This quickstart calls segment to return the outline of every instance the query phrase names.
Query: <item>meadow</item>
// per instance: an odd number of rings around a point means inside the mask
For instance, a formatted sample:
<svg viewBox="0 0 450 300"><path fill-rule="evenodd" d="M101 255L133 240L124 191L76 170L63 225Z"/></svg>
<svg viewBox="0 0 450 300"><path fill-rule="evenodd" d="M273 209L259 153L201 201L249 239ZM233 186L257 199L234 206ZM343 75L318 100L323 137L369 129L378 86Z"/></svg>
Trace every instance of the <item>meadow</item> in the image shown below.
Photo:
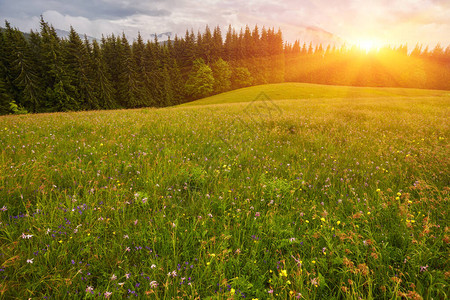
<svg viewBox="0 0 450 300"><path fill-rule="evenodd" d="M450 184L450 95L448 91L337 87L303 84L280 84L246 88L175 107L165 108L6 116L0 117L0 299L98 299L103 298L198 299L447 299L449 295L449 219L448 215Z"/></svg>

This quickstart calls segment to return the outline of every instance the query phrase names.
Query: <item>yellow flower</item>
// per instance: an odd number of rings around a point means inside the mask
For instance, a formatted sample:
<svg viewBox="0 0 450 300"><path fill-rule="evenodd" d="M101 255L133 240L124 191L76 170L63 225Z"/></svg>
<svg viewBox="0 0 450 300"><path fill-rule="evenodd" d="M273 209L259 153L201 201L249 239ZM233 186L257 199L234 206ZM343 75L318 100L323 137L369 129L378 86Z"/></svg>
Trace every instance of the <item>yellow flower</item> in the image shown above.
<svg viewBox="0 0 450 300"><path fill-rule="evenodd" d="M316 262L317 261L313 260L312 263L315 264Z"/></svg>
<svg viewBox="0 0 450 300"><path fill-rule="evenodd" d="M280 276L285 277L287 277L287 271L283 269L282 269L280 273Z"/></svg>
<svg viewBox="0 0 450 300"><path fill-rule="evenodd" d="M337 225L340 225L341 221L337 221Z"/></svg>
<svg viewBox="0 0 450 300"><path fill-rule="evenodd" d="M236 294L235 293L235 289L233 288L231 288L230 293L232 295Z"/></svg>
<svg viewBox="0 0 450 300"><path fill-rule="evenodd" d="M370 210L368 213L367 211L367 215L370 215L371 214Z"/></svg>
<svg viewBox="0 0 450 300"><path fill-rule="evenodd" d="M288 280L285 282L289 285L292 283L290 282L292 281Z"/></svg>
<svg viewBox="0 0 450 300"><path fill-rule="evenodd" d="M320 220L323 222L325 222L325 218L322 217Z"/></svg>

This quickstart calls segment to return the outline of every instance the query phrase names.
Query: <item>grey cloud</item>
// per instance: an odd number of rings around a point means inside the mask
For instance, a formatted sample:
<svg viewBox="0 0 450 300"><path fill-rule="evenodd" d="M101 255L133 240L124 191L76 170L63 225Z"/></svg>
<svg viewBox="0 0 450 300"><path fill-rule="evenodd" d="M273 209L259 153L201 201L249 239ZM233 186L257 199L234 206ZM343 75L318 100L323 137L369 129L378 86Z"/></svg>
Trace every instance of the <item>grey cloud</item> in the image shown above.
<svg viewBox="0 0 450 300"><path fill-rule="evenodd" d="M0 0L0 7L3 14L7 14L13 17L26 15L31 16L39 15L46 11L52 10L57 11L62 14L85 17L91 19L118 19L137 14L144 14L150 16L168 16L172 13L166 9L155 9L145 1L122 1L116 0L112 1L96 0L61 0L57 1L53 0L36 0L32 1L26 0L16 0L8 3L4 0Z"/></svg>

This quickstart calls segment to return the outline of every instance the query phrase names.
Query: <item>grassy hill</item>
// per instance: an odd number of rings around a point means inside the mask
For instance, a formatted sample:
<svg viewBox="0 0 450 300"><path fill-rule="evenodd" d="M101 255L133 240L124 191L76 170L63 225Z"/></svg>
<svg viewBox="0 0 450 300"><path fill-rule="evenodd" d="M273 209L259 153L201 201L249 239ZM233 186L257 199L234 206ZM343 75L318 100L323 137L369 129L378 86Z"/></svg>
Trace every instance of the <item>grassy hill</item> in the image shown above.
<svg viewBox="0 0 450 300"><path fill-rule="evenodd" d="M450 100L446 92L402 89L349 88L301 84L278 84L242 89L172 108L81 112L0 117L0 298L104 298L119 299L130 297L157 299L254 299L446 299L448 292L449 239L448 226L450 167L448 142L450 137ZM254 102L262 90L274 101L263 97Z"/></svg>
<svg viewBox="0 0 450 300"><path fill-rule="evenodd" d="M301 83L282 83L278 84L272 84L249 87L220 94L184 104L185 106L196 105L219 104L253 101L262 91L272 100L297 99L308 99L357 98L404 97L450 97L449 91L399 88L383 88L361 87L335 86Z"/></svg>

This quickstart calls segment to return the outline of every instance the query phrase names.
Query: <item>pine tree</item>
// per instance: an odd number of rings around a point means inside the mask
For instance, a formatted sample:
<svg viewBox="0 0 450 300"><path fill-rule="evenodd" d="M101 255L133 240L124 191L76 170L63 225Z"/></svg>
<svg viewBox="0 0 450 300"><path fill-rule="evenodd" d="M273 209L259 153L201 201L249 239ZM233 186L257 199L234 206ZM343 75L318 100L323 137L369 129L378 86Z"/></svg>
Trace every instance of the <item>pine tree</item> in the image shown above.
<svg viewBox="0 0 450 300"><path fill-rule="evenodd" d="M131 48L125 34L123 34L120 40L119 63L121 64L119 76L118 92L119 102L123 107L130 108L136 108L145 106L141 94L141 90L139 90L139 84L137 79L136 70L137 68L132 58Z"/></svg>
<svg viewBox="0 0 450 300"><path fill-rule="evenodd" d="M5 83L2 77L0 77L0 115L2 115L10 113L10 104L13 100L11 96L7 92Z"/></svg>
<svg viewBox="0 0 450 300"><path fill-rule="evenodd" d="M71 85L76 89L72 97L76 99L79 104L80 108L87 109L98 109L101 107L94 96L93 89L94 82L90 77L90 70L91 68L89 59L90 51L90 44L86 37L84 44L77 32L70 26L69 40L65 44L65 49L64 53L67 72L68 76L69 76Z"/></svg>
<svg viewBox="0 0 450 300"><path fill-rule="evenodd" d="M93 87L93 95L97 100L99 106L104 109L110 109L118 107L117 103L115 102L114 95L114 90L107 69L100 47L97 41L94 40L92 46L91 65L91 76L96 84Z"/></svg>
<svg viewBox="0 0 450 300"><path fill-rule="evenodd" d="M54 28L46 23L41 17L41 34L42 40L41 47L43 63L43 68L45 77L42 81L46 83L46 88L45 95L47 100L44 106L46 111L62 111L77 110L80 108L78 102L72 97L75 93L75 87L71 85L70 77L67 73L66 67L63 63L62 46L61 40L58 37Z"/></svg>

